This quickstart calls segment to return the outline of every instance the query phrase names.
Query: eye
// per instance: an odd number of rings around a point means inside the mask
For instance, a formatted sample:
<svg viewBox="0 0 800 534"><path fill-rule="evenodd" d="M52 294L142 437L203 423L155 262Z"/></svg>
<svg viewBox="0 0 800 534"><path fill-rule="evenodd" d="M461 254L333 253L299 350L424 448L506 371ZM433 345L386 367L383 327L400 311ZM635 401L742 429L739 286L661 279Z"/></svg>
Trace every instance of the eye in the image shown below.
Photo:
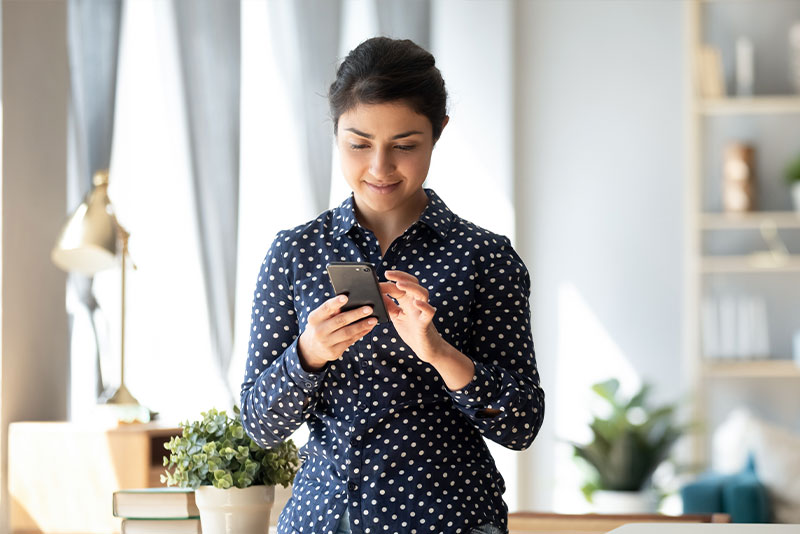
<svg viewBox="0 0 800 534"><path fill-rule="evenodd" d="M397 148L404 151L409 151L414 149L415 147L415 145L398 145L394 148Z"/></svg>
<svg viewBox="0 0 800 534"><path fill-rule="evenodd" d="M353 144L349 144L350 148L354 150L360 150L368 147L367 146L367 145L360 144L360 145Z"/></svg>

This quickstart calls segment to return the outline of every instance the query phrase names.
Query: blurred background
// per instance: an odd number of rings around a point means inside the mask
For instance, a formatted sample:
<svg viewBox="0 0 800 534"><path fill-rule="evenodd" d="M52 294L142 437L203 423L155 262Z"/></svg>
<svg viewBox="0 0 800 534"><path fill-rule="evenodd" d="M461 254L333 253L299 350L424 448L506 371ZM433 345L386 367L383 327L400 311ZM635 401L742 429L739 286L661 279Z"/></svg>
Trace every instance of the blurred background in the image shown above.
<svg viewBox="0 0 800 534"><path fill-rule="evenodd" d="M800 153L800 36L799 0L327 0L323 2L266 0L155 0L115 1L2 0L2 335L1 415L3 504L7 512L7 425L20 421L92 422L101 393L119 385L121 328L125 328L125 385L141 404L169 423L193 417L213 406L224 410L237 402L244 371L253 290L262 259L276 232L310 219L350 194L340 173L325 96L339 62L356 44L373 35L410 38L433 53L449 90L449 125L435 149L426 186L435 189L456 214L510 238L531 272L534 345L548 405L544 425L533 447L522 453L491 447L506 482L509 510L592 511L581 490L588 476L571 443L590 443L592 417L608 409L591 385L614 377L624 399L648 385L652 405L672 405L678 423L700 423L676 440L671 471L663 475L664 511L681 513L677 489L714 463L713 432L744 408L751 418L784 430L790 443L800 429L800 222L785 169ZM130 234L124 324L122 320L120 265L87 275L59 269L50 258L63 226L93 186L93 174L108 168L108 194L119 222ZM800 471L796 454L779 465Z"/></svg>

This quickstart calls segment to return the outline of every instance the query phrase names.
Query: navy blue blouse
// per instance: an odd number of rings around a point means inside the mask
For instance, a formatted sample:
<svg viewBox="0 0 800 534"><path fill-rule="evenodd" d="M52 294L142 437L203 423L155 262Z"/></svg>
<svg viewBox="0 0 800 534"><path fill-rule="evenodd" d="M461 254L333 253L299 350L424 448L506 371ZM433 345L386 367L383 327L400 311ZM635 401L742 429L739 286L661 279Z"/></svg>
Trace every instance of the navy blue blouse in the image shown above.
<svg viewBox="0 0 800 534"><path fill-rule="evenodd" d="M310 430L309 442L300 450L302 464L294 483L292 497L280 515L278 533L332 533L348 505L353 533L466 533L485 522L507 528L507 507L502 498L505 486L482 436L518 451L531 445L543 421L544 397L536 367L529 308L530 279L526 267L505 236L492 233L453 214L432 189L424 189L430 200L420 218L390 245L383 257L375 235L357 222L352 197L308 223L278 233L266 255L257 282L252 309L249 355L241 391L241 417L247 433L263 447L273 447L306 422ZM297 340L306 325L309 313L335 294L324 269L330 261L369 261L375 265L379 280L386 281L385 270L401 270L414 275L429 292L429 302L437 309L433 322L443 338L474 361L474 378L460 390L450 391L434 368L416 357L389 322L380 324L319 372L306 372L299 363Z"/></svg>

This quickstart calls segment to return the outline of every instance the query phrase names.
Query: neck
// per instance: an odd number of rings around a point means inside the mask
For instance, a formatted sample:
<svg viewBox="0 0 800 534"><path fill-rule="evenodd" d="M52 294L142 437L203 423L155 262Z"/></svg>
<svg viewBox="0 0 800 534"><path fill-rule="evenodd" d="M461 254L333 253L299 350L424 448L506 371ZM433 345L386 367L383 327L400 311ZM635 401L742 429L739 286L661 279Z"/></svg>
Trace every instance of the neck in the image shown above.
<svg viewBox="0 0 800 534"><path fill-rule="evenodd" d="M373 231L379 239L384 238L393 238L400 235L420 217L429 201L425 190L421 189L403 205L387 212L371 212L363 209L354 202L354 208L357 219L361 225Z"/></svg>

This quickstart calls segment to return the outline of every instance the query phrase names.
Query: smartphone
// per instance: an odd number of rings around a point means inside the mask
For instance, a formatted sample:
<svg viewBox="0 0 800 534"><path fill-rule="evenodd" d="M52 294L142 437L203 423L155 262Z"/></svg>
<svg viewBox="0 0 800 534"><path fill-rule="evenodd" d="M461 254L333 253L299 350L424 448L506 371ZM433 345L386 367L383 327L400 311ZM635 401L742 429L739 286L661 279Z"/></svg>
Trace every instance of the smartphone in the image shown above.
<svg viewBox="0 0 800 534"><path fill-rule="evenodd" d="M374 265L367 262L332 262L327 265L327 271L336 295L344 294L348 296L348 301L341 309L346 311L368 305L373 308L373 313L368 317L376 317L379 323L389 322L389 318L384 305Z"/></svg>

